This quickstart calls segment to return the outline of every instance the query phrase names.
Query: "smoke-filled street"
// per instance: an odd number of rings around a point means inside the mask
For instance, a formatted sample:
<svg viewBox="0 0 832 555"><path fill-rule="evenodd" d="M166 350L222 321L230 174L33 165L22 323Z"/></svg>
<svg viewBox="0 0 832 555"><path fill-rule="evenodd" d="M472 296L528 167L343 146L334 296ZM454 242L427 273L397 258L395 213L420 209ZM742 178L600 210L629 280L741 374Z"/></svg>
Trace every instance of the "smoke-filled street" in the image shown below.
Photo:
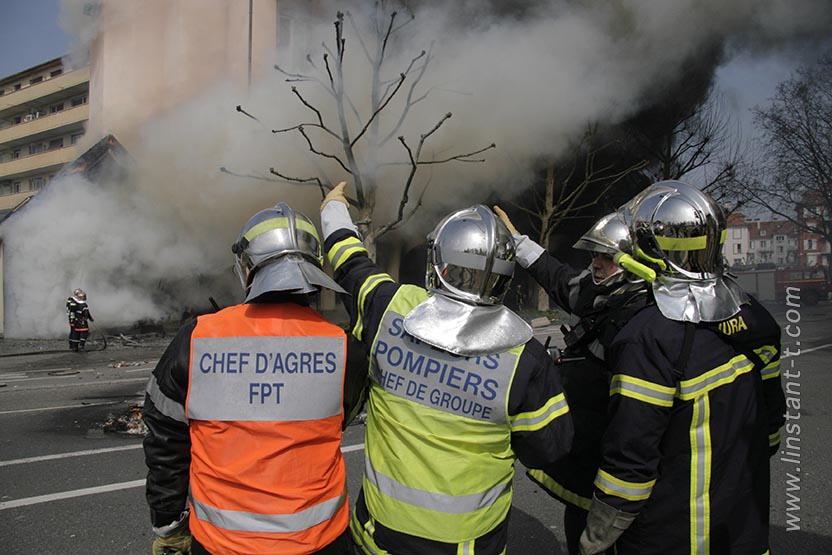
<svg viewBox="0 0 832 555"><path fill-rule="evenodd" d="M145 554L152 538L144 492L145 465L139 436L130 433L130 407L142 401L146 381L170 337L137 336L129 344L113 338L107 350L87 353L57 352L0 358L0 481L3 485L0 501L0 533L3 553L14 555L38 551L68 555L98 553ZM832 314L829 302L818 306L798 308L787 314L784 306L772 306L784 332L783 353L802 351L784 358L783 375L793 423L800 424L799 440L787 442L789 428L785 429L782 453L772 460L772 554L832 553L832 521L826 507L830 481L828 463L832 454L827 393L832 386L827 360L832 350L832 332L825 323ZM518 465L510 528L509 553L563 555L562 507L525 478ZM364 425L355 422L345 433L343 442L350 493L357 493L363 468ZM14 345L8 340L1 353L8 354L11 349L63 349L64 342L48 341ZM541 341L556 331L555 325L535 330Z"/></svg>

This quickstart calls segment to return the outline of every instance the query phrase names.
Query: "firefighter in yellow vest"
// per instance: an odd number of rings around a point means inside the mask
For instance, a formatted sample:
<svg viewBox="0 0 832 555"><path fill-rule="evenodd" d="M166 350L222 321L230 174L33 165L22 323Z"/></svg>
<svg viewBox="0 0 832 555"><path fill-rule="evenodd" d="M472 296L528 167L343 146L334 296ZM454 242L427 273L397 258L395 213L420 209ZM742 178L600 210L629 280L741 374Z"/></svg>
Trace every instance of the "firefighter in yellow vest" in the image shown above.
<svg viewBox="0 0 832 555"><path fill-rule="evenodd" d="M770 314L723 273L721 249L726 227L723 213L708 195L682 182L666 181L651 185L620 210L630 229L631 251L639 262L654 269L657 275L649 287L653 302L632 316L606 351L611 373L609 424L603 438L601 464L595 479L595 491L580 546L582 555L595 555L614 545L618 555L704 555L710 554L761 555L768 554L769 506L769 456L777 451L785 404L780 378L780 328Z"/></svg>
<svg viewBox="0 0 832 555"><path fill-rule="evenodd" d="M186 322L161 358L149 382L143 415L149 431L144 447L148 473L146 491L154 533L153 554L310 554L345 555L353 552L349 531L345 467L340 448L343 427L360 407L360 393L366 378L366 353L347 351L347 337L341 328L328 322L309 305L321 288L344 291L321 270L323 259L318 231L308 218L283 203L257 213L247 222L232 249L236 257L236 269L246 294L245 303Z"/></svg>
<svg viewBox="0 0 832 555"><path fill-rule="evenodd" d="M569 409L553 362L525 322L500 303L513 275L515 251L512 236L491 210L481 205L451 213L429 236L427 289L398 283L371 261L350 217L342 183L329 193L322 204L322 224L326 249L339 284L352 294L349 306L354 334L371 349L364 479L351 520L353 536L363 554L462 554L495 555L505 553L515 459L533 468L556 462L568 450L573 434Z"/></svg>

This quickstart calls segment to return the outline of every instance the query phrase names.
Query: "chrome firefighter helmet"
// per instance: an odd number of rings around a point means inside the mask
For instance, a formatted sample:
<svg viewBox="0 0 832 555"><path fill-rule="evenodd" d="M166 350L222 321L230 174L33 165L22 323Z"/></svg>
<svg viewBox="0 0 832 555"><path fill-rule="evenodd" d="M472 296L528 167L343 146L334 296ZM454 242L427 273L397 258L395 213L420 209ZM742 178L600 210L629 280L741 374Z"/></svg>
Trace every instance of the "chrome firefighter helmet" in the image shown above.
<svg viewBox="0 0 832 555"><path fill-rule="evenodd" d="M723 211L709 196L696 188L678 181L662 181L650 186L624 207L624 213L628 212L635 256L658 267L659 273L682 279L695 280L713 279L722 275L723 271L722 245L725 239L726 221Z"/></svg>
<svg viewBox="0 0 832 555"><path fill-rule="evenodd" d="M515 243L509 230L489 208L483 205L476 206L456 211L445 217L428 236L428 253L426 287L430 290L463 301L484 305L500 304L508 290L514 272L515 260Z"/></svg>
<svg viewBox="0 0 832 555"><path fill-rule="evenodd" d="M235 270L247 295L247 301L269 291L285 291L304 294L318 291L321 286L340 292L344 291L322 271L323 261L322 245L317 228L305 215L291 208L288 204L281 202L273 208L260 211L250 218L243 227L236 242L232 246L232 251L235 255Z"/></svg>
<svg viewBox="0 0 832 555"><path fill-rule="evenodd" d="M79 288L77 288L73 291L72 295L74 299L78 302L86 302L86 295L85 291Z"/></svg>
<svg viewBox="0 0 832 555"><path fill-rule="evenodd" d="M705 193L689 185L676 181L662 181L648 187L621 209L629 220L634 256L639 262L654 268L658 276L652 284L653 295L660 312L671 320L693 322L718 322L734 316L748 297L733 280L723 274L722 246L726 231L726 220L720 207Z"/></svg>
<svg viewBox="0 0 832 555"><path fill-rule="evenodd" d="M631 252L630 235L629 228L620 213L614 212L602 217L574 244L573 248L614 255L620 252Z"/></svg>

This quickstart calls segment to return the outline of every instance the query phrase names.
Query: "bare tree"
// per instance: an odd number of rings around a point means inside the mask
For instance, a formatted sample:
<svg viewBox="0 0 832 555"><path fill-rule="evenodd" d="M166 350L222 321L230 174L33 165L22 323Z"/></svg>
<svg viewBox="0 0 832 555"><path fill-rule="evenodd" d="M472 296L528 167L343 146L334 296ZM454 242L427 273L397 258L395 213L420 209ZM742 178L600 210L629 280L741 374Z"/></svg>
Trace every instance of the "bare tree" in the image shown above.
<svg viewBox="0 0 832 555"><path fill-rule="evenodd" d="M765 108L758 107L754 110L756 126L762 131L765 173L749 190L755 201L775 214L794 222L801 231L822 236L827 245L832 244L832 52L826 52L815 65L801 68L789 79L779 85L769 107Z"/></svg>
<svg viewBox="0 0 832 555"><path fill-rule="evenodd" d="M531 208L515 203L511 204L528 215L539 244L547 247L556 228L564 222L585 216L587 209L591 208L615 186L628 176L643 169L647 165L647 161L639 161L627 167L621 167L610 161L609 153L619 142L614 140L598 144L597 126L590 125L580 141L572 147L568 155L561 158L566 161L561 168L556 168L556 161L550 160L546 166L546 178L542 191L534 190L535 198ZM540 311L548 307L548 293L540 287L538 293L537 306Z"/></svg>
<svg viewBox="0 0 832 555"><path fill-rule="evenodd" d="M269 172L285 183L316 186L323 195L346 175L354 187L356 197L348 199L358 212L357 224L373 259L377 238L399 227L416 212L430 183L430 178L421 179L416 176L421 167L456 162L478 163L485 161L477 156L497 145L491 144L465 152L436 153L427 148L428 142L453 115L449 111L432 124L428 124L417 139L408 138L401 132L414 106L426 99L433 90L419 87L433 57L432 46L415 54L401 70L392 74L388 68L393 48L402 46L406 40L399 33L416 18L407 8L403 14L390 8L390 1L381 0L375 3L375 10L369 22L369 37L365 37L360 28L362 23L349 12L338 12L334 23L335 37L334 47L324 43L321 64L316 64L311 55L306 57L311 73L294 73L275 65L287 82L323 87L329 99L328 110L315 104L294 84L290 90L309 113L310 120L272 131L279 134L294 133L306 144L319 174L307 177L290 175L275 165ZM395 191L397 206L389 220L380 224L376 218L379 170L397 165L404 171L398 186L385 181L385 191ZM362 77L350 73L346 66L347 46L345 22L354 34L357 46L370 70L369 86L357 87L369 97L357 102L349 94L357 88L350 86ZM381 162L381 151L391 140L400 143L401 159ZM334 180L327 177L326 168L333 164L340 176ZM369 106L367 113L361 113L359 106Z"/></svg>
<svg viewBox="0 0 832 555"><path fill-rule="evenodd" d="M730 212L744 205L749 199L745 193L747 184L753 180L753 165L748 162L748 148L743 141L739 127L726 112L722 97L710 88L704 102L689 102L681 106L671 106L669 110L659 110L660 121L647 123L637 120L627 128L637 150L650 161L643 171L653 181L668 180L689 181L707 192Z"/></svg>

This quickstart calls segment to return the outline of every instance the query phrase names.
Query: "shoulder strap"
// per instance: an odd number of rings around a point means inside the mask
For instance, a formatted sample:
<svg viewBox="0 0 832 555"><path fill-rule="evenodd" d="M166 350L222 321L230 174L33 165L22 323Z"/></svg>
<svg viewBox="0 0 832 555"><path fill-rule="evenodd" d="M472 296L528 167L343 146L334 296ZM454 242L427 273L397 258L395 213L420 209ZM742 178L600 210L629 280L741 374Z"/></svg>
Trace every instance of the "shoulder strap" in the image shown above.
<svg viewBox="0 0 832 555"><path fill-rule="evenodd" d="M692 349L693 341L696 329L696 325L691 322L684 322L685 328L682 349L679 357L677 360L673 373L677 380L681 381L684 377L687 367Z"/></svg>

